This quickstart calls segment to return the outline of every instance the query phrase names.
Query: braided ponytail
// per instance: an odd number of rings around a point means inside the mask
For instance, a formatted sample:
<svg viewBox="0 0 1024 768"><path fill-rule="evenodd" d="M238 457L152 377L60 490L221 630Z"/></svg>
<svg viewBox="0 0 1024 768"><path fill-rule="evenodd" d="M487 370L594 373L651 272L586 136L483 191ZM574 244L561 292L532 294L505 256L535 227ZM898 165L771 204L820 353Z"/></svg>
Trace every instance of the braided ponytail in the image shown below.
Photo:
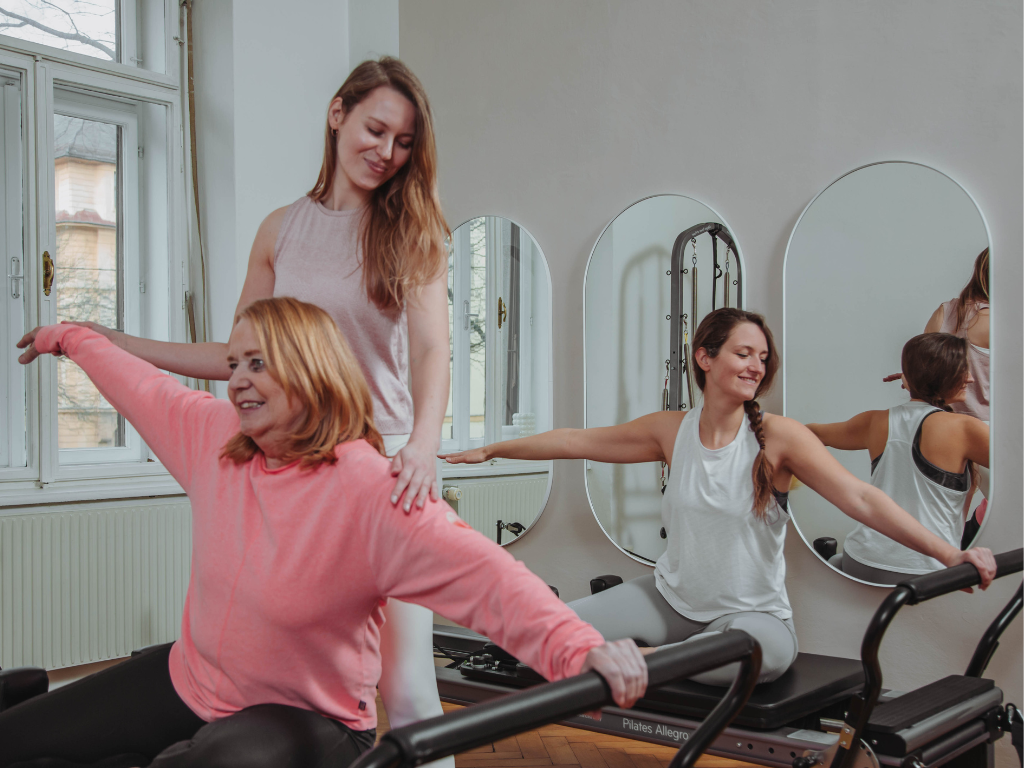
<svg viewBox="0 0 1024 768"><path fill-rule="evenodd" d="M706 373L696 362L696 350L703 348L710 358L716 358L735 327L743 323L752 323L760 329L765 337L768 353L765 363L765 373L755 392L755 399L770 390L779 366L779 361L771 332L762 315L734 308L721 308L710 313L702 320L695 333L692 345L693 353L691 363L697 385L703 393L706 382ZM763 425L763 413L756 399L744 401L744 410L760 448L752 470L752 478L754 489L754 514L758 520L767 521L769 508L776 504L773 479L774 469L766 454L766 446Z"/></svg>

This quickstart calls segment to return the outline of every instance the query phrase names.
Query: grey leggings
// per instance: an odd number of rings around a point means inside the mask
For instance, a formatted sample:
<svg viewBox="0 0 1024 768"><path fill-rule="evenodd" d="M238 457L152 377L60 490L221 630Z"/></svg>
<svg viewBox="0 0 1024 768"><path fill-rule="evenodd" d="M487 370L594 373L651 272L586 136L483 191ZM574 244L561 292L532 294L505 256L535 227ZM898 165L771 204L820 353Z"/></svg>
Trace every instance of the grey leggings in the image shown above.
<svg viewBox="0 0 1024 768"><path fill-rule="evenodd" d="M568 603L578 616L592 625L609 641L632 638L656 647L681 642L701 634L717 633L732 629L744 630L760 643L763 657L759 682L769 682L781 676L796 659L798 649L795 629L791 619L783 620L765 612L741 612L726 615L707 623L690 620L674 610L656 589L655 578L652 574L638 578L591 596ZM717 686L730 686L738 671L738 664L733 664L692 677L696 682Z"/></svg>

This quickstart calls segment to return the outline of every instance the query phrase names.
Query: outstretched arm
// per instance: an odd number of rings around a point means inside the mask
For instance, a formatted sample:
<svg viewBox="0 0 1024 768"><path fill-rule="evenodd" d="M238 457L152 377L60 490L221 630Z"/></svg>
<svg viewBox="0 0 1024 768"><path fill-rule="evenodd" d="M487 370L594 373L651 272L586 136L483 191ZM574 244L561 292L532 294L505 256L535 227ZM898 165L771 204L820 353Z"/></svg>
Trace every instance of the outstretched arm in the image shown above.
<svg viewBox="0 0 1024 768"><path fill-rule="evenodd" d="M793 420L775 416L770 423L770 431L766 436L768 444L777 447L779 462L800 480L853 519L914 550L935 559L949 567L965 562L973 563L981 574L983 590L995 576L995 562L991 552L983 548L976 548L963 552L930 531L877 488L854 477L833 457L808 429Z"/></svg>
<svg viewBox="0 0 1024 768"><path fill-rule="evenodd" d="M620 425L585 429L559 429L524 438L496 443L477 449L438 456L451 464L480 463L495 458L538 460L559 459L586 459L610 463L637 463L657 461L671 462L671 452L684 412L672 411L659 411Z"/></svg>
<svg viewBox="0 0 1024 768"><path fill-rule="evenodd" d="M876 414L885 412L869 411L856 415L847 421L827 424L806 424L807 428L826 446L844 450L861 450L868 449L869 431Z"/></svg>
<svg viewBox="0 0 1024 768"><path fill-rule="evenodd" d="M21 358L31 360L40 354L66 355L83 369L106 400L138 430L143 439L180 484L188 491L194 458L201 449L213 445L217 451L232 431L232 418L237 429L237 419L230 404L214 399L211 394L191 390L146 362L113 345L109 340L87 328L72 324L58 324L35 329L18 345L29 347Z"/></svg>

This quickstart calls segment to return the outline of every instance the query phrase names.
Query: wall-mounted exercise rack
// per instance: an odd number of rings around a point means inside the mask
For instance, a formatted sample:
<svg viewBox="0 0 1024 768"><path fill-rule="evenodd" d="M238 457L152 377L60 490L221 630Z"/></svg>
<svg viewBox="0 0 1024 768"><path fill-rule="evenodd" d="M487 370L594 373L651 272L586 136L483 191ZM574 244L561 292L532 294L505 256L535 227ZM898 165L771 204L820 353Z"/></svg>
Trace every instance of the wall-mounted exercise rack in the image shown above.
<svg viewBox="0 0 1024 768"><path fill-rule="evenodd" d="M667 408L671 410L685 410L693 407L697 393L690 368L690 337L703 317L699 312L697 241L698 236L710 235L712 247L712 300L708 312L726 306L742 308L742 271L734 238L727 228L719 223L704 223L686 229L677 236L672 249L670 274L671 278L671 326ZM725 270L719 262L719 240L725 245ZM691 245L694 249L687 264L686 248Z"/></svg>

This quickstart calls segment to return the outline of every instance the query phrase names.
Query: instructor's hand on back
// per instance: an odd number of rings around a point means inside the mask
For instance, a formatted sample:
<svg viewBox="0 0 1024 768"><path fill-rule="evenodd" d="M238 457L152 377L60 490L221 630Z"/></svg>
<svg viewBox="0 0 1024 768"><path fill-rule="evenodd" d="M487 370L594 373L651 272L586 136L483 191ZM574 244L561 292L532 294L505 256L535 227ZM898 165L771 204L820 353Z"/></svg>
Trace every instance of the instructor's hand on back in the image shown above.
<svg viewBox="0 0 1024 768"><path fill-rule="evenodd" d="M585 659L580 673L595 670L603 677L610 687L613 699L617 705L623 708L630 708L645 693L648 683L648 674L647 665L640 650L632 639L623 639L592 648Z"/></svg>

